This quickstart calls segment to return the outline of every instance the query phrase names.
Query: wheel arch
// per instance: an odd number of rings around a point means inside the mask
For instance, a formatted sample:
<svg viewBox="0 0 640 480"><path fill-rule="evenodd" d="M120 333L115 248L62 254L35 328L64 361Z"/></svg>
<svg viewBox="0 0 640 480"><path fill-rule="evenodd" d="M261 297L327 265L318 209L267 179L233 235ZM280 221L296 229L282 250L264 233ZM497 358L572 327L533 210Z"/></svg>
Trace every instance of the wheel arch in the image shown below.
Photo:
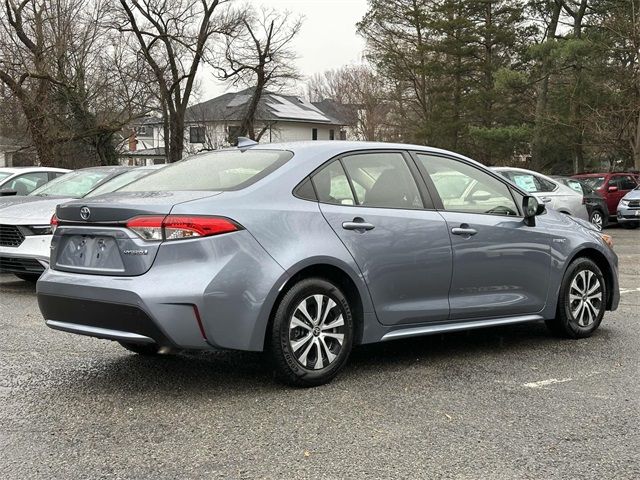
<svg viewBox="0 0 640 480"><path fill-rule="evenodd" d="M597 249L588 247L580 250L574 253L566 264L565 273L571 264L578 258L587 258L593 261L601 270L605 279L607 292L607 301L606 306L607 310L611 309L613 301L615 280L614 279L614 273L605 255Z"/></svg>
<svg viewBox="0 0 640 480"><path fill-rule="evenodd" d="M271 328L273 320L273 315L283 297L292 285L303 279L316 277L326 279L340 288L347 298L352 309L355 330L354 335L354 345L360 344L363 339L365 311L369 310L369 301L368 291L364 282L359 276L355 280L352 274L348 273L348 269L325 260L319 260L315 263L310 263L299 265L283 284L278 287L278 294L269 309L264 338L264 348L267 344L268 334Z"/></svg>

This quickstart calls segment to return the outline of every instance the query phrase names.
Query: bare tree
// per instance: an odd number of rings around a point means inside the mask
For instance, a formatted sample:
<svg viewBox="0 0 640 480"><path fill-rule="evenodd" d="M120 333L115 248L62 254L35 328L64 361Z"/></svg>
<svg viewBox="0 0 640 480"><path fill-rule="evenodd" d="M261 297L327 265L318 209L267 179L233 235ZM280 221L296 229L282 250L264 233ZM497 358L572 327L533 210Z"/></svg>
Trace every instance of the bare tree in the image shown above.
<svg viewBox="0 0 640 480"><path fill-rule="evenodd" d="M388 121L391 106L388 99L387 86L382 77L378 74L367 64L345 66L319 74L314 75L307 84L307 91L310 101L319 102L330 100L334 102L333 108L339 110L343 117L348 118L351 122L357 138L370 141L393 140Z"/></svg>
<svg viewBox="0 0 640 480"><path fill-rule="evenodd" d="M118 78L120 70L113 65L114 43L100 23L110 5L108 1L96 0L5 0L0 16L0 80L11 92L23 111L31 140L41 163L45 165L75 166L98 162L103 164L114 163L117 159L112 137L130 120L132 113L131 105L121 101L123 91L129 91L134 82L121 83Z"/></svg>
<svg viewBox="0 0 640 480"><path fill-rule="evenodd" d="M302 26L302 18L291 19L289 12L282 13L267 9L262 9L258 12L246 11L242 20L242 29L236 36L228 37L223 52L219 53L216 69L218 78L228 81L235 86L241 85L254 88L250 97L237 136L247 136L258 141L268 129L269 125L263 125L260 131L256 133L256 116L261 97L268 88L281 88L289 82L300 78L294 63L297 56L290 46Z"/></svg>
<svg viewBox="0 0 640 480"><path fill-rule="evenodd" d="M179 161L182 157L184 146L185 113L194 89L197 71L208 52L208 43L213 36L220 35L225 36L233 33L238 24L238 16L231 10L221 8L228 0L133 0L120 0L121 14L117 19L117 28L122 32L129 32L133 35L140 54L151 70L157 84L157 90L164 122L165 146L167 157L170 162Z"/></svg>

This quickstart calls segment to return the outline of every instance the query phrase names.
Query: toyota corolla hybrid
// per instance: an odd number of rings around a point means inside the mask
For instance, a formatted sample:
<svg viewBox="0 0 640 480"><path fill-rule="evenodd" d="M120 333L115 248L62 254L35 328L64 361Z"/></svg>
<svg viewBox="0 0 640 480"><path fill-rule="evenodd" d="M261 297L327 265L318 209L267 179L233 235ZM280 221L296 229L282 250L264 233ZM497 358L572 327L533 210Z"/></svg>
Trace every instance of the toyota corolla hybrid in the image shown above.
<svg viewBox="0 0 640 480"><path fill-rule="evenodd" d="M308 142L262 145L241 142L241 148L204 153L173 164L112 194L59 205L49 267L37 284L39 306L48 326L54 329L111 340L136 353L150 354L179 349L227 349L268 351L279 378L298 387L327 383L343 368L354 345L443 332L544 320L553 332L576 339L590 336L599 326L606 310L616 310L619 300L617 260L610 238L582 220L546 209L524 190L472 160L447 151L411 145L347 142ZM441 178L462 175L474 183L473 191L459 191Z"/></svg>

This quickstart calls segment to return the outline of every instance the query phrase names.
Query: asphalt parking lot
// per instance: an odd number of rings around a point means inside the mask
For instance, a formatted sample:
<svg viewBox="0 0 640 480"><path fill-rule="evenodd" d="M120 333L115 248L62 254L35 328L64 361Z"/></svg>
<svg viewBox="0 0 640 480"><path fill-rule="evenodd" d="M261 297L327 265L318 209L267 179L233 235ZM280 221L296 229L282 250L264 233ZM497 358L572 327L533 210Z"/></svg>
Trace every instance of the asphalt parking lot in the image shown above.
<svg viewBox="0 0 640 480"><path fill-rule="evenodd" d="M608 229L614 237L621 264L622 304L617 312L607 314L601 328L591 339L578 341L559 340L550 336L542 323L428 337L358 348L344 373L329 386L297 391L274 383L261 355L231 352L169 356L153 359L138 357L112 343L49 330L40 318L33 285L0 274L0 470L3 479L66 478L449 478L555 478L640 479L640 231Z"/></svg>

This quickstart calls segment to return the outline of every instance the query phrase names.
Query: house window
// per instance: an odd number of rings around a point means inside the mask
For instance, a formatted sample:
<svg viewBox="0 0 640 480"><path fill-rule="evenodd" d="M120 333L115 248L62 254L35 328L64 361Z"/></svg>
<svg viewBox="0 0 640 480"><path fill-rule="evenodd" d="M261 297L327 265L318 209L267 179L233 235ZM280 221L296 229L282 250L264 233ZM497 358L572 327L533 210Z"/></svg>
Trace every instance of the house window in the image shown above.
<svg viewBox="0 0 640 480"><path fill-rule="evenodd" d="M189 143L200 143L202 144L206 142L205 137L205 126L191 126L189 132Z"/></svg>
<svg viewBox="0 0 640 480"><path fill-rule="evenodd" d="M318 130L317 128L313 128L312 131L312 140L317 140L318 138Z"/></svg>
<svg viewBox="0 0 640 480"><path fill-rule="evenodd" d="M147 131L146 126L136 126L135 129L135 133L138 135L143 136L147 134Z"/></svg>
<svg viewBox="0 0 640 480"><path fill-rule="evenodd" d="M335 131L332 129L330 129L329 132L329 139L331 140L335 140Z"/></svg>

